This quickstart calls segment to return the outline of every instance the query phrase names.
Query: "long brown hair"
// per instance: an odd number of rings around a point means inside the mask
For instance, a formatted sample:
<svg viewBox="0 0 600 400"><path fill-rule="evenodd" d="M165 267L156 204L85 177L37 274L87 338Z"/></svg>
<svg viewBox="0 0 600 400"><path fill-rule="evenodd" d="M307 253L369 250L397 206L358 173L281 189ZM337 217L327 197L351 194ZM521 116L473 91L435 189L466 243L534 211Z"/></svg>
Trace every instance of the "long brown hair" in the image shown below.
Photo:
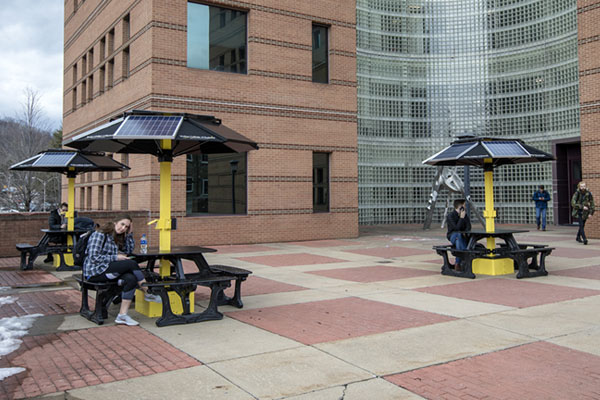
<svg viewBox="0 0 600 400"><path fill-rule="evenodd" d="M106 223L98 228L97 231L106 234L112 235L114 241L120 249L125 245L125 236L128 232L121 234L117 234L115 230L115 224L121 220L126 219L132 222L132 218L127 214L122 214L124 215L119 215L115 217L112 221Z"/></svg>

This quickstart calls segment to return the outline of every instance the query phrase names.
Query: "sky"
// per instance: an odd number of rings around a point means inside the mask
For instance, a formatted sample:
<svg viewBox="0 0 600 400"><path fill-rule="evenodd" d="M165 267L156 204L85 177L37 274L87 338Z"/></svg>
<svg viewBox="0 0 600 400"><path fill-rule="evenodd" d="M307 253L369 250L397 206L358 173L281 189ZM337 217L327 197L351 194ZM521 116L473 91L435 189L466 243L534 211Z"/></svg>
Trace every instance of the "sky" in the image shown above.
<svg viewBox="0 0 600 400"><path fill-rule="evenodd" d="M0 117L17 118L23 111L25 100L24 90L30 87L40 95L41 108L51 130L60 128L62 123L63 83L63 18L64 0L1 0L0 13L0 80Z"/></svg>

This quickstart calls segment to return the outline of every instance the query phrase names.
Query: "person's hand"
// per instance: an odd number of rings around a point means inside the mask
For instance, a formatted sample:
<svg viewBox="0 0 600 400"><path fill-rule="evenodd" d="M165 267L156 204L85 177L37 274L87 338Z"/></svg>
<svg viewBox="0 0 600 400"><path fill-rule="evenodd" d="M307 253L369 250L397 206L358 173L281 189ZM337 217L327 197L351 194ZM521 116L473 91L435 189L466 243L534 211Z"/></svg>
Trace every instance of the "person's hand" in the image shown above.
<svg viewBox="0 0 600 400"><path fill-rule="evenodd" d="M464 218L466 215L466 210L462 209L460 213L460 218Z"/></svg>
<svg viewBox="0 0 600 400"><path fill-rule="evenodd" d="M583 207L584 210L588 210L588 207L586 206Z"/></svg>
<svg viewBox="0 0 600 400"><path fill-rule="evenodd" d="M61 227L61 229L65 229L67 226L67 224L62 224Z"/></svg>
<svg viewBox="0 0 600 400"><path fill-rule="evenodd" d="M129 259L126 255L118 253L120 254L117 255L117 259L118 261L121 260L125 260Z"/></svg>

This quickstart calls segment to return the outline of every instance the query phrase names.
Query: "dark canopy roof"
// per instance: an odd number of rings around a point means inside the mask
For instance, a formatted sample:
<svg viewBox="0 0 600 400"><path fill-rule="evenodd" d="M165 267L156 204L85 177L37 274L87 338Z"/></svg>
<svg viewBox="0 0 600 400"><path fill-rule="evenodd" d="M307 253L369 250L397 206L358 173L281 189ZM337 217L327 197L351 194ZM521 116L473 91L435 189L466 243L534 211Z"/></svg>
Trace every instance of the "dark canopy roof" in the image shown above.
<svg viewBox="0 0 600 400"><path fill-rule="evenodd" d="M507 139L483 137L466 136L461 137L450 145L431 157L423 161L424 164L444 166L469 165L484 167L484 160L491 159L493 167L508 164L514 164L538 162L554 160L552 155L525 144L521 139Z"/></svg>
<svg viewBox="0 0 600 400"><path fill-rule="evenodd" d="M172 157L184 154L208 154L242 152L258 149L259 145L233 130L223 125L220 120L212 116L183 113L172 113L134 110L125 113L120 117L103 125L65 141L65 146L92 151L103 151L117 153L129 153L152 154L161 157L166 153L160 146L161 139L172 139Z"/></svg>
<svg viewBox="0 0 600 400"><path fill-rule="evenodd" d="M87 152L74 150L56 149L50 149L41 152L34 156L11 166L11 170L47 172L54 172L63 173L69 175L76 175L82 173L94 171L117 171L130 169L129 167L110 158L101 153Z"/></svg>

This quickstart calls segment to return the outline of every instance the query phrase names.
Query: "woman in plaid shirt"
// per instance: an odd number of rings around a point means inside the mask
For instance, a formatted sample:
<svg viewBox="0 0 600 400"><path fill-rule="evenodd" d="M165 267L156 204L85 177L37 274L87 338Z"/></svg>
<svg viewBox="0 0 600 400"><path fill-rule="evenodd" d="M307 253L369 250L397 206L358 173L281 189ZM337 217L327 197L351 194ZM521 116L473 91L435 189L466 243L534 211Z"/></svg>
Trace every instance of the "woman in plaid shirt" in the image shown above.
<svg viewBox="0 0 600 400"><path fill-rule="evenodd" d="M116 324L138 325L138 322L134 320L127 314L131 304L136 288L140 287L144 291L148 290L140 285L145 282L144 276L136 261L130 259L126 256L134 251L134 241L131 232L132 219L128 216L122 216L115 221L107 223L91 235L86 248L86 256L83 267L84 277L91 282L104 282L117 280L119 285L123 286L122 299L119 313L115 320ZM160 301L160 297L146 293L146 301Z"/></svg>

